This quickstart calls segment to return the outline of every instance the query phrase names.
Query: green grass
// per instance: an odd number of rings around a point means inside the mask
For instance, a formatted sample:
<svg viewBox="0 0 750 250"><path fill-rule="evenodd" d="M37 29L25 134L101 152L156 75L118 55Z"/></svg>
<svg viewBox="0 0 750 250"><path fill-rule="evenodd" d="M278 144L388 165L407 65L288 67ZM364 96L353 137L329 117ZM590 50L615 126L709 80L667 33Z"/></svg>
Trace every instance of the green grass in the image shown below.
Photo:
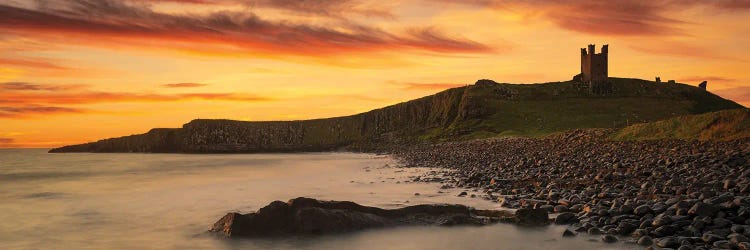
<svg viewBox="0 0 750 250"><path fill-rule="evenodd" d="M577 128L621 128L632 124L655 121L681 115L696 114L726 109L734 109L743 107L735 103L693 86L678 84L657 83L638 79L611 78L612 91L604 95L591 94L586 85L572 81L535 84L488 84L468 86L463 101L475 105L468 105L480 109L482 115L458 117L449 126L429 129L425 131L413 131L422 140L457 140L505 136L527 136L536 137Z"/></svg>
<svg viewBox="0 0 750 250"><path fill-rule="evenodd" d="M689 115L676 117L660 121L633 125L623 128L615 133L611 138L615 140L641 140L674 139L721 140L731 140L750 137L750 109L741 108L743 109L726 110L696 115Z"/></svg>

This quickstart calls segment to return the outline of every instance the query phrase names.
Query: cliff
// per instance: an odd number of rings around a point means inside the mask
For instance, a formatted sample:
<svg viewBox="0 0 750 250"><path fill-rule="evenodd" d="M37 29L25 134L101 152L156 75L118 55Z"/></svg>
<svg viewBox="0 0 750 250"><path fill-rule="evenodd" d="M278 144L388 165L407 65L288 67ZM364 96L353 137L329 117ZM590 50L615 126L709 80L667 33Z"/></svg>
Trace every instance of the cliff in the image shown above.
<svg viewBox="0 0 750 250"><path fill-rule="evenodd" d="M577 128L601 128L624 127L630 123L654 121L678 115L695 114L743 107L699 88L682 84L667 84L635 79L611 78L611 91L604 95L592 94L584 84L573 81L533 84L501 84L488 80L480 80L476 84L447 90L429 96L351 116L297 121L271 121L253 122L226 120L193 120L181 128L165 129L153 129L147 133L103 140L53 149L49 152L156 152L223 153L313 151L325 151L344 147L366 149L377 146L432 141L454 140L509 135L535 136Z"/></svg>

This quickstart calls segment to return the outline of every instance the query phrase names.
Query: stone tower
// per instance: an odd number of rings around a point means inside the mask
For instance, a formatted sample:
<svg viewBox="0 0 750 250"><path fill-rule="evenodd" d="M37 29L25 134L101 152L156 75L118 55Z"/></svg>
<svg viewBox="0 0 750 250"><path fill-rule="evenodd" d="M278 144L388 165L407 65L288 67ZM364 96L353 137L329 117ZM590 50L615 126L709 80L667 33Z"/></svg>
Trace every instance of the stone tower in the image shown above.
<svg viewBox="0 0 750 250"><path fill-rule="evenodd" d="M593 92L599 92L606 91L606 86L608 78L608 45L603 45L600 54L595 53L595 45L593 44L588 45L588 51L585 47L581 49L581 81L588 84Z"/></svg>

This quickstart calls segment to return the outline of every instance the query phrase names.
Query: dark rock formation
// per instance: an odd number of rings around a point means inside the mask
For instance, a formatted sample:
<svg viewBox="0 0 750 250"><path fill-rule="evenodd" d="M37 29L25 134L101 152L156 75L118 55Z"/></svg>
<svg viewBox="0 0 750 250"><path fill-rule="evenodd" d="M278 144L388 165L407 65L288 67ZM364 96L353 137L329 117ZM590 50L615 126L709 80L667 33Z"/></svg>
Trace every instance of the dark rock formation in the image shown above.
<svg viewBox="0 0 750 250"><path fill-rule="evenodd" d="M427 128L446 127L458 120L465 119L472 113L461 109L478 110L470 99L464 96L465 86L441 92L433 95L355 115L322 119L294 121L273 121L251 122L228 120L214 120L198 119L185 124L182 128L168 129L154 129L144 134L107 139L85 144L67 146L50 150L50 152L173 152L196 153L235 153L268 152L321 151L333 150L345 146L365 147L382 142L394 144L404 137L397 135Z"/></svg>
<svg viewBox="0 0 750 250"><path fill-rule="evenodd" d="M707 86L707 81L703 81L697 86L700 88L706 90Z"/></svg>
<svg viewBox="0 0 750 250"><path fill-rule="evenodd" d="M321 234L347 232L371 228L385 227L403 225L436 225L441 226L464 225L485 225L508 219L511 214L501 211L475 210L467 206L442 204L436 205L418 205L395 209L386 209L364 206L348 201L321 201L303 197L294 199L287 202L275 201L255 212L246 214L229 213L215 223L209 231L221 234L227 237L263 237L308 234Z"/></svg>

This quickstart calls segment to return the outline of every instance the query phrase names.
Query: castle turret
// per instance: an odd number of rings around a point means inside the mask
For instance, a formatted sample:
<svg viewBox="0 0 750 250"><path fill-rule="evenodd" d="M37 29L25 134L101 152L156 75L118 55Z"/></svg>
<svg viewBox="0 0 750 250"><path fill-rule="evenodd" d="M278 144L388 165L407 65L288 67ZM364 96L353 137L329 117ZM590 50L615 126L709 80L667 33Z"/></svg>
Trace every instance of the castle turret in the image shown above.
<svg viewBox="0 0 750 250"><path fill-rule="evenodd" d="M583 82L588 84L593 92L602 92L606 90L605 86L608 79L608 45L603 45L600 54L595 53L595 44L589 44L587 50L582 48L581 63L581 79Z"/></svg>

